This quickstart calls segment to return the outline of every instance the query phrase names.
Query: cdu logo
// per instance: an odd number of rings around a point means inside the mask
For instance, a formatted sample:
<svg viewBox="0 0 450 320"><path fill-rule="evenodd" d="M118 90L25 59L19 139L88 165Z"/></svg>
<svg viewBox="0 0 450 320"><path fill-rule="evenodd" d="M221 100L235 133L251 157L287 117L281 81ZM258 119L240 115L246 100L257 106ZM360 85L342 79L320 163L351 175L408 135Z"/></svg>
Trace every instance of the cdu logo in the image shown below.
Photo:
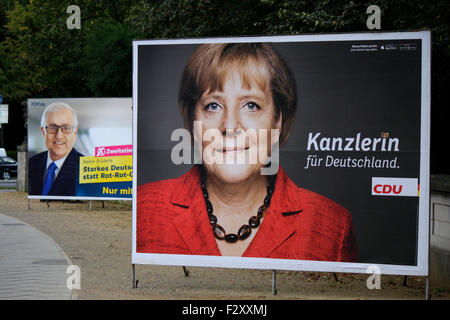
<svg viewBox="0 0 450 320"><path fill-rule="evenodd" d="M396 196L419 197L419 184L417 178L394 178L376 177L372 177L372 196Z"/></svg>

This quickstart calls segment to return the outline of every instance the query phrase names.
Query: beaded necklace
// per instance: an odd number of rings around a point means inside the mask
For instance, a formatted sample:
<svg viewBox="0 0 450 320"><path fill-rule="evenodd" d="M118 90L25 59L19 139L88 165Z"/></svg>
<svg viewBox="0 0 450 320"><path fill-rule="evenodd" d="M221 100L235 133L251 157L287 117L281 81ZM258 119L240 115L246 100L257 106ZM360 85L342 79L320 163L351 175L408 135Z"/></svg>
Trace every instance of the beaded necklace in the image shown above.
<svg viewBox="0 0 450 320"><path fill-rule="evenodd" d="M256 216L250 216L248 223L241 226L236 234L227 234L223 227L217 223L217 217L213 213L213 207L211 202L210 202L208 194L205 183L205 176L202 169L201 187L205 201L208 215L212 230L215 237L220 240L224 240L229 243L234 243L238 240L243 240L249 237L253 229L259 227L260 221L263 217L270 205L271 198L274 191L276 175L268 176L267 183L267 194L264 201L263 205L259 207L258 211Z"/></svg>

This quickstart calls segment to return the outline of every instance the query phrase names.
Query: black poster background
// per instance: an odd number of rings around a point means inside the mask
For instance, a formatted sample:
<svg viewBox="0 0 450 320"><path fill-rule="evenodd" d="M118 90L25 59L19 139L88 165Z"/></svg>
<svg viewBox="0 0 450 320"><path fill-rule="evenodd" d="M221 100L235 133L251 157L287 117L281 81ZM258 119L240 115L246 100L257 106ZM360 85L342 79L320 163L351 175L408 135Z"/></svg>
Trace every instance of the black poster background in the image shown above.
<svg viewBox="0 0 450 320"><path fill-rule="evenodd" d="M358 248L359 262L410 265L417 265L418 229L418 197L371 196L372 177L420 178L421 60L421 40L404 40L358 40L346 41L273 43L292 69L296 79L298 91L298 106L295 124L288 141L280 150L280 162L291 179L299 186L326 196L348 209L352 214ZM198 45L191 44L166 45L138 45L137 173L137 185L160 180L177 177L188 171L191 165L174 165L171 160L171 150L178 142L170 141L172 130L183 127L181 114L177 105L178 87L183 69L189 57ZM355 137L360 132L362 137L379 138L382 132L388 132L390 137L399 139L399 152L381 152L307 151L308 132L321 133L321 137ZM315 167L305 168L307 155L316 155L324 158L328 155L345 159L349 157L356 158L397 159L397 168L367 168ZM351 51L359 45L370 45L373 51Z"/></svg>

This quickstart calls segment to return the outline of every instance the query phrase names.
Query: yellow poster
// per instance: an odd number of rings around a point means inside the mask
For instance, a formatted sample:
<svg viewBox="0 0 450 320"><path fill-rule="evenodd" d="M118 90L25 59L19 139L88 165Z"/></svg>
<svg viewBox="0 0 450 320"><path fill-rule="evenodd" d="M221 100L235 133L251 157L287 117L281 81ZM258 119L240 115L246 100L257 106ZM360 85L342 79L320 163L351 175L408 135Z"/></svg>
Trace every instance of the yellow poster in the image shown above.
<svg viewBox="0 0 450 320"><path fill-rule="evenodd" d="M104 183L115 182L132 181L132 155L128 156L97 157L93 156L80 157L80 163L79 182L80 184L93 183Z"/></svg>

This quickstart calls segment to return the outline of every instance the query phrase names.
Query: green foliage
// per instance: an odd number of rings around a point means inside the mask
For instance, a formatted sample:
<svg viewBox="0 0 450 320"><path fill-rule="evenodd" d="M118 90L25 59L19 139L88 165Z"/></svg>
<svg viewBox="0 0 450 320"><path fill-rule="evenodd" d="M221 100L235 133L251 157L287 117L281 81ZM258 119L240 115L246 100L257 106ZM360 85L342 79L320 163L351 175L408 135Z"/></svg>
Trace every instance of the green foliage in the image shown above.
<svg viewBox="0 0 450 320"><path fill-rule="evenodd" d="M181 38L227 36L367 31L365 24L367 17L365 10L371 4L378 4L382 10L382 31L431 28L433 35L433 59L440 61L440 67L433 69L438 80L433 82L441 89L441 85L448 85L448 76L441 64L448 68L449 54L448 36L449 6L448 0L428 1L404 1L382 0L375 1L323 0L314 1L266 0L227 0L223 1L201 0L171 0L159 1L125 0L112 1L100 0L0 0L1 7L7 9L0 12L0 90L7 99L19 102L29 97L108 96L131 96L131 40L135 38ZM67 15L66 10L70 4L77 4L81 10L81 30L69 30L66 26Z"/></svg>
<svg viewBox="0 0 450 320"><path fill-rule="evenodd" d="M44 92L50 95L60 92L65 89L64 84L74 78L71 68L72 43L77 41L77 34L64 32L65 22L65 8L63 2L55 1L38 1L34 0L24 6L16 2L14 10L8 11L8 22L6 26L6 39L2 44L2 53L8 66L8 87L6 91L2 82L1 87L3 93L12 100L23 100L32 95L38 96Z"/></svg>
<svg viewBox="0 0 450 320"><path fill-rule="evenodd" d="M450 0L371 0L363 1L341 0L226 0L222 1L202 0L0 0L0 91L6 102L19 107L27 98L48 97L131 96L131 74L132 64L131 43L132 39L178 38L315 33L330 32L369 32L366 27L366 7L376 3L381 9L381 31L423 29L432 30L432 106L434 121L450 116L447 106L448 99L450 48L448 40L450 15ZM69 5L78 5L81 10L81 30L69 30L65 24L69 14L65 11ZM433 125L434 135L441 136L439 126Z"/></svg>
<svg viewBox="0 0 450 320"><path fill-rule="evenodd" d="M0 91L10 102L20 102L32 97L70 97L103 96L112 93L111 88L121 89L113 96L131 96L131 40L133 36L131 32L121 32L127 28L121 23L127 16L131 5L136 1L127 0L117 1L32 0L24 4L16 1L13 8L7 11L7 22L5 26L5 38L1 44L0 81ZM82 28L69 30L66 23L68 16L67 7L72 4L80 5ZM116 83L120 77L125 84L120 86ZM106 51L100 54L99 47ZM102 29L108 27L109 32Z"/></svg>
<svg viewBox="0 0 450 320"><path fill-rule="evenodd" d="M130 40L133 38L133 32L128 29L124 25L115 23L114 21L109 20L107 21L98 23L93 26L86 38L85 56L81 64L86 67L87 72L86 85L94 97L103 97L131 96L132 72L132 44Z"/></svg>
<svg viewBox="0 0 450 320"><path fill-rule="evenodd" d="M271 15L274 5L263 1L253 0L236 0L214 1L203 0L195 1L183 0L179 1L175 0L170 0L151 5L148 16L148 29L153 37L164 38L197 37L225 36L242 35L255 35L262 34L268 30L269 25L265 19Z"/></svg>
<svg viewBox="0 0 450 320"><path fill-rule="evenodd" d="M4 27L7 22L7 12L8 10L12 10L14 7L14 0L0 0L0 42L2 42L5 38L5 31L6 33L5 27Z"/></svg>

